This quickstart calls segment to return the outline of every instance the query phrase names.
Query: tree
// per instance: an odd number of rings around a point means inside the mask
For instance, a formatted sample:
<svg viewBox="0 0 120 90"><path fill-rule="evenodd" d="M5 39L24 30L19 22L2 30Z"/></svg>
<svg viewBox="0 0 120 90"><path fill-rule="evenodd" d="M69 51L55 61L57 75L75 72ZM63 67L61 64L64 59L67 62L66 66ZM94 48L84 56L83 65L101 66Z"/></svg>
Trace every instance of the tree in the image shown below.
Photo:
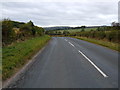
<svg viewBox="0 0 120 90"><path fill-rule="evenodd" d="M40 27L34 26L34 30L35 30L37 35L42 36L44 33L44 29ZM50 33L48 32L47 30L46 34Z"/></svg>
<svg viewBox="0 0 120 90"><path fill-rule="evenodd" d="M69 33L70 35L69 31L65 31L64 29L63 33L66 37Z"/></svg>
<svg viewBox="0 0 120 90"><path fill-rule="evenodd" d="M15 38L15 33L13 29L13 22L12 21L8 19L4 19L2 22L2 38L3 44L8 44L12 42Z"/></svg>
<svg viewBox="0 0 120 90"><path fill-rule="evenodd" d="M82 32L86 30L83 30L87 27L85 26L81 26L82 30L81 29Z"/></svg>
<svg viewBox="0 0 120 90"><path fill-rule="evenodd" d="M25 25L21 25L20 30L21 33L23 37L26 37L31 36L32 31L30 26L27 24L23 24Z"/></svg>
<svg viewBox="0 0 120 90"><path fill-rule="evenodd" d="M27 23L29 27L29 30L31 30L33 36L35 36L36 31L35 31L33 22L31 20Z"/></svg>
<svg viewBox="0 0 120 90"><path fill-rule="evenodd" d="M59 30L58 34L61 35L61 32Z"/></svg>
<svg viewBox="0 0 120 90"><path fill-rule="evenodd" d="M97 27L97 31L100 31L100 27Z"/></svg>
<svg viewBox="0 0 120 90"><path fill-rule="evenodd" d="M34 29L34 25L32 21L29 21L28 23L21 25L20 29L22 33L23 36L27 37L28 36L32 36L30 35L35 36L36 32L35 27Z"/></svg>

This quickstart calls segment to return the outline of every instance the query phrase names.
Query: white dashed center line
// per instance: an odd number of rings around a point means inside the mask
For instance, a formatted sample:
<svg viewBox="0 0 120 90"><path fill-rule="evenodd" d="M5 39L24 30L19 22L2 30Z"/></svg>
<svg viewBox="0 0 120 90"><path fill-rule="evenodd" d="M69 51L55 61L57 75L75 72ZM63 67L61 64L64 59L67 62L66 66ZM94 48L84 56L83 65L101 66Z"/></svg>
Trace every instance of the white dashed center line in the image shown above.
<svg viewBox="0 0 120 90"><path fill-rule="evenodd" d="M79 50L78 50L80 54L81 54L94 66L105 78L108 77L105 73L92 62L88 57Z"/></svg>
<svg viewBox="0 0 120 90"><path fill-rule="evenodd" d="M94 64L96 63L94 63L83 53L79 50L77 51L86 59L94 66L94 68L98 70L103 77L107 78L108 76L96 65ZM67 42L76 49L77 49L71 42ZM65 38L65 40L66 40L66 39Z"/></svg>
<svg viewBox="0 0 120 90"><path fill-rule="evenodd" d="M70 45L74 47L75 47L70 41L69 43Z"/></svg>
<svg viewBox="0 0 120 90"><path fill-rule="evenodd" d="M67 41L66 38L65 41Z"/></svg>

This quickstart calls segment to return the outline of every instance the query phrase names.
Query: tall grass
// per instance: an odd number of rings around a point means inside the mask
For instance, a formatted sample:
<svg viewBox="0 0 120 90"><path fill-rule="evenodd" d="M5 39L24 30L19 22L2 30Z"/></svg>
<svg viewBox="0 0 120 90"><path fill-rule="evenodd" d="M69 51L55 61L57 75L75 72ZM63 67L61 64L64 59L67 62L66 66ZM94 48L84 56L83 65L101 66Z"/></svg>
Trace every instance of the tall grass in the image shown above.
<svg viewBox="0 0 120 90"><path fill-rule="evenodd" d="M75 38L87 41L93 43L104 46L109 48L120 52L120 44L118 43L108 42L110 41L104 40L98 40L96 39L83 37L76 36L73 38Z"/></svg>
<svg viewBox="0 0 120 90"><path fill-rule="evenodd" d="M50 37L46 35L45 36L37 37L27 40L23 42L16 43L11 46L5 47L3 47L3 51L2 54L3 52L2 63L2 72L3 70L2 75L2 79L5 80L15 73L16 71L17 70L27 62L32 56L33 55L45 45L48 41L49 39L50 41Z"/></svg>

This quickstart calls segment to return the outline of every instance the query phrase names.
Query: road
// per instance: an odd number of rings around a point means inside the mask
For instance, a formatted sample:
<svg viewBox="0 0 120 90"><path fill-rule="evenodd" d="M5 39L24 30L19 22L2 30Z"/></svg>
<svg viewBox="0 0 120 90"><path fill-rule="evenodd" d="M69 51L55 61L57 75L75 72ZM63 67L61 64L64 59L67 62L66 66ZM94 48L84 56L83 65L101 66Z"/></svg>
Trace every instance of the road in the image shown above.
<svg viewBox="0 0 120 90"><path fill-rule="evenodd" d="M17 86L17 87L22 88L117 88L118 86L118 52L101 46L97 45L84 41L73 38L67 37L53 37L52 39L43 51L35 58L36 60L35 62L27 72L24 77L19 83Z"/></svg>

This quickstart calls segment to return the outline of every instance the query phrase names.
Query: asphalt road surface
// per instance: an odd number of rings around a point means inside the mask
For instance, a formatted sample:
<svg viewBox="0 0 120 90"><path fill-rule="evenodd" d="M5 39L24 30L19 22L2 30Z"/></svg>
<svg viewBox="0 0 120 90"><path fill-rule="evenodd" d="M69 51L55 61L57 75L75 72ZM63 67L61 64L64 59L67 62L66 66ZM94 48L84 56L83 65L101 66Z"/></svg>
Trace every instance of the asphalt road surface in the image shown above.
<svg viewBox="0 0 120 90"><path fill-rule="evenodd" d="M43 51L35 58L36 60L35 62L28 71L25 75L25 77L21 80L17 86L17 87L22 88L117 88L118 86L118 52L101 46L97 45L84 41L73 38L67 37L53 37L52 39Z"/></svg>

